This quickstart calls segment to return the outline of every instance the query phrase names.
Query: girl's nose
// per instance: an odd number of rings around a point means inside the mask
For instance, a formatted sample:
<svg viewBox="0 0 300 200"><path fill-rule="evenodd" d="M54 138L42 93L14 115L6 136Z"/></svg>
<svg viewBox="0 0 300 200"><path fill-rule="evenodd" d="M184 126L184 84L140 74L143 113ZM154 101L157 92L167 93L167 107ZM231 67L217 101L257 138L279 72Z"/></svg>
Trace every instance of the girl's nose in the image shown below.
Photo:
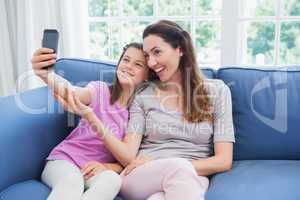
<svg viewBox="0 0 300 200"><path fill-rule="evenodd" d="M134 67L132 63L127 63L125 66L125 70L129 72L132 72Z"/></svg>

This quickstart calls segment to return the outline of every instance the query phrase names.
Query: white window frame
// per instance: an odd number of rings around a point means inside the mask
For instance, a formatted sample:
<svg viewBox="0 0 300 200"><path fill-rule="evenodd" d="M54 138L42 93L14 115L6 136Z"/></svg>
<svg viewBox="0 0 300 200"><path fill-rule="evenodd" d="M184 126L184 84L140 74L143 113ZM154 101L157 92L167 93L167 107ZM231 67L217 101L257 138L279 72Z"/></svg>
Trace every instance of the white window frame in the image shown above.
<svg viewBox="0 0 300 200"><path fill-rule="evenodd" d="M274 49L275 53L274 58L274 64L269 64L262 65L265 66L274 66L278 65L283 66L296 65L300 63L280 64L280 45L281 23L284 22L290 22L295 21L300 22L300 16L284 16L280 14L284 11L283 10L282 0L276 0L276 16L256 17L243 17L242 12L244 11L243 2L244 0L231 0L230 3L223 3L223 7L222 40L221 44L222 48L221 52L222 58L221 62L223 66L230 66L234 65L245 66L249 65L254 66L262 66L251 63L247 63L243 62L247 55L247 48L246 39L247 35L243 29L243 22L248 21L271 21L275 22L275 40Z"/></svg>

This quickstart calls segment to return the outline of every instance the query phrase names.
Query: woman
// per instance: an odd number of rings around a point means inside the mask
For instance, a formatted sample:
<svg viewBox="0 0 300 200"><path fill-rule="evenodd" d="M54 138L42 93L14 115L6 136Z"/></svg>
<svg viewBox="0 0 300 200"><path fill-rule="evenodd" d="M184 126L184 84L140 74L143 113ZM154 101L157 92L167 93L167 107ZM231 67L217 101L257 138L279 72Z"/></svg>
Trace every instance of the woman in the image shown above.
<svg viewBox="0 0 300 200"><path fill-rule="evenodd" d="M118 193L121 186L121 179L118 173L122 171L122 166L118 164L114 157L104 145L93 129L87 122L85 118L91 111L104 123L118 140L122 139L127 126L128 114L127 106L129 105L136 87L146 80L148 76L148 70L142 48L142 44L136 43L131 43L125 47L117 66L117 71L114 84L110 87L105 83L98 81L91 82L84 88L72 86L69 82L45 67L54 64L56 55L49 49L42 48L37 50L34 54L32 60L32 65L36 74L42 78L45 82L54 92L55 97L62 102L64 99L68 99L69 104L67 109L82 117L77 127L70 133L68 137L55 147L47 158L47 162L41 177L43 182L53 189L52 190L47 200L112 200ZM84 109L77 109L78 102L86 107Z"/></svg>
<svg viewBox="0 0 300 200"><path fill-rule="evenodd" d="M178 200L198 200L203 199L209 183L207 176L231 169L234 135L231 106L231 96L229 88L220 80L213 80L205 79L199 72L190 35L174 22L163 20L147 26L143 33L143 47L149 68L156 72L157 79L145 89L136 95L130 109L130 117L126 134L122 142L118 140L112 135L106 132L103 142L121 164L128 167L122 172L123 180L121 193L124 198L130 200L157 199ZM89 122L98 128L98 135L104 136L102 122L90 112Z"/></svg>

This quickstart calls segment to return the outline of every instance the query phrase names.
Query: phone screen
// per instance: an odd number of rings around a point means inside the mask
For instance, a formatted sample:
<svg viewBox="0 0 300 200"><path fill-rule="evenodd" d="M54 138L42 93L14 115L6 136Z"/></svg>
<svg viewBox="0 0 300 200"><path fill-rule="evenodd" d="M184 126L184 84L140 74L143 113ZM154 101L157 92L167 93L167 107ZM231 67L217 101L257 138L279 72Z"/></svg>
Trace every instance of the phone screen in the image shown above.
<svg viewBox="0 0 300 200"><path fill-rule="evenodd" d="M44 47L53 49L55 53L57 52L58 40L58 34L57 30L54 30L46 29L44 32L43 40L42 45Z"/></svg>

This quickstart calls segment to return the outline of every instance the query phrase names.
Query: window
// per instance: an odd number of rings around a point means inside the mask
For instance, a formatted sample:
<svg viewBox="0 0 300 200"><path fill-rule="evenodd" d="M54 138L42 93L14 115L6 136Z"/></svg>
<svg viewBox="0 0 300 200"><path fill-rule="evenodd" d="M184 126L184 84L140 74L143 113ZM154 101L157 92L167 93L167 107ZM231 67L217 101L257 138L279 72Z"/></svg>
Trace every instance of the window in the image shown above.
<svg viewBox="0 0 300 200"><path fill-rule="evenodd" d="M149 24L160 19L170 19L175 21L191 34L197 50L197 57L200 65L220 65L221 57L220 45L221 41L221 13L222 5L220 0L192 0L188 1L176 0L89 0L90 55L91 58L114 60L119 59L120 51L125 44L134 41L142 42L142 30Z"/></svg>
<svg viewBox="0 0 300 200"><path fill-rule="evenodd" d="M242 44L241 43L242 55L242 64L271 65L278 65L295 64L300 62L300 0L243 0L241 6L240 11L242 11L239 21L241 26Z"/></svg>
<svg viewBox="0 0 300 200"><path fill-rule="evenodd" d="M122 47L127 43L134 41L142 42L141 34L144 28L149 24L160 19L168 19L176 21L191 34L196 50L199 65L217 67L224 65L277 65L300 64L300 0L231 0L222 5L223 0L188 0L184 1L180 0L89 0L89 13L90 57L96 59L117 60L121 52Z"/></svg>

